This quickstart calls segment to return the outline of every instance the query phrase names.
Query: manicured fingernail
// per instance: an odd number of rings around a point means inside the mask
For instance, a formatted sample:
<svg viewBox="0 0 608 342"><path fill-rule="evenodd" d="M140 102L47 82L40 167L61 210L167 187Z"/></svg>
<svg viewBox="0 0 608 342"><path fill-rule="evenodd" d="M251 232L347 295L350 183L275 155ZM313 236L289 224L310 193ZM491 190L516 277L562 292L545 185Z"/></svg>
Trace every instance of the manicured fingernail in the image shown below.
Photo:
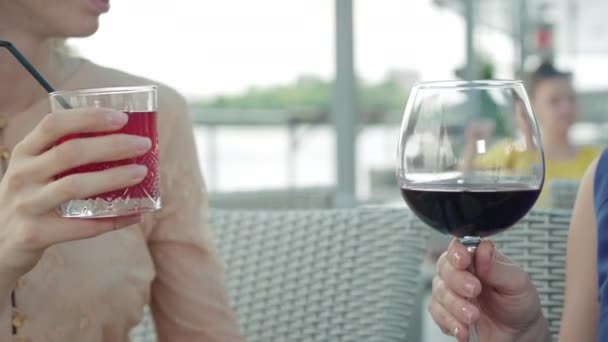
<svg viewBox="0 0 608 342"><path fill-rule="evenodd" d="M136 181L139 180L143 179L147 174L148 170L146 166L142 165L131 165L129 168L129 172L132 179Z"/></svg>
<svg viewBox="0 0 608 342"><path fill-rule="evenodd" d="M145 137L138 137L134 139L134 148L139 152L146 152L150 149L151 145L151 141L149 138Z"/></svg>
<svg viewBox="0 0 608 342"><path fill-rule="evenodd" d="M455 327L453 331L453 336L458 338L459 333L460 331L459 327Z"/></svg>
<svg viewBox="0 0 608 342"><path fill-rule="evenodd" d="M470 324L472 321L474 313L473 312L471 308L464 306L466 307L462 307L462 312L465 318L467 323Z"/></svg>
<svg viewBox="0 0 608 342"><path fill-rule="evenodd" d="M126 113L118 111L119 112L109 112L107 115L107 119L110 125L114 127L122 127L128 120L128 116Z"/></svg>
<svg viewBox="0 0 608 342"><path fill-rule="evenodd" d="M460 266L462 262L463 258L462 256L459 252L455 252L452 254L452 258L455 265Z"/></svg>
<svg viewBox="0 0 608 342"><path fill-rule="evenodd" d="M473 297L475 289L475 285L472 283L465 283L464 286L465 291L468 297Z"/></svg>

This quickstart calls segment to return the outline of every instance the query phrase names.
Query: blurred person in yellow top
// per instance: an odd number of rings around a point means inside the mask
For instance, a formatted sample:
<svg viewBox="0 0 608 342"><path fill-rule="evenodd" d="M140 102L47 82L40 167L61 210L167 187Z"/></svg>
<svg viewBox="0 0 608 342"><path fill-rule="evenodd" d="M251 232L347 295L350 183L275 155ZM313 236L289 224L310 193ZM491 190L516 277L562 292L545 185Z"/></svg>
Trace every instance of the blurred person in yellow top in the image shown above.
<svg viewBox="0 0 608 342"><path fill-rule="evenodd" d="M578 180L582 177L587 167L602 151L602 147L590 146L575 147L569 139L569 130L576 120L578 116L576 105L576 98L572 83L571 74L557 70L552 64L545 62L529 75L526 81L526 86L534 112L540 126L545 160L545 187L536 205L540 207L547 207L549 203L548 197L549 186L554 179ZM525 137L520 141L515 142L506 140L499 141L485 153L477 155L474 162L479 166L489 168L506 166L513 169L529 166L533 159L529 152L520 152L526 149L518 149L518 144L527 144L526 140L532 136L524 133ZM479 135L486 135L492 127L479 127L474 134L473 140ZM525 127L521 130L526 131Z"/></svg>

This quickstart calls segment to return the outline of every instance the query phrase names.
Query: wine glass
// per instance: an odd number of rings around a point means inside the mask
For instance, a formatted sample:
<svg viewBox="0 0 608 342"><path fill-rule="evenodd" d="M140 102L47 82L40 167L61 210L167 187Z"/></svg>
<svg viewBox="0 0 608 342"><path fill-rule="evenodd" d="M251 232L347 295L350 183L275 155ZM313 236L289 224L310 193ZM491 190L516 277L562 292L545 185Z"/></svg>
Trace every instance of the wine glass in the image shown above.
<svg viewBox="0 0 608 342"><path fill-rule="evenodd" d="M511 80L486 80L482 81L446 81L418 83L411 91L403 118L398 147L397 177L402 196L411 210L430 227L442 233L457 237L473 253L483 237L498 233L510 227L528 213L540 195L544 181L544 159L539 130L524 87L521 81ZM476 326L470 326L469 341L478 341Z"/></svg>

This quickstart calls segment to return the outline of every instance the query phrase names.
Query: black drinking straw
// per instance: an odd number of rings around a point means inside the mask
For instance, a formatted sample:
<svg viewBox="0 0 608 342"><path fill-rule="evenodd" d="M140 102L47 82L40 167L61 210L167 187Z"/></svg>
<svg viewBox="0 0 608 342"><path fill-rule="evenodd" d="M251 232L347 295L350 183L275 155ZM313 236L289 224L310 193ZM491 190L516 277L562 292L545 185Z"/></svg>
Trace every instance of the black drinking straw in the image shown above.
<svg viewBox="0 0 608 342"><path fill-rule="evenodd" d="M33 77L48 93L52 93L56 91L50 84L39 72L23 55L11 42L0 40L0 47L6 48ZM55 99L66 109L70 109L71 107L63 97L59 96Z"/></svg>

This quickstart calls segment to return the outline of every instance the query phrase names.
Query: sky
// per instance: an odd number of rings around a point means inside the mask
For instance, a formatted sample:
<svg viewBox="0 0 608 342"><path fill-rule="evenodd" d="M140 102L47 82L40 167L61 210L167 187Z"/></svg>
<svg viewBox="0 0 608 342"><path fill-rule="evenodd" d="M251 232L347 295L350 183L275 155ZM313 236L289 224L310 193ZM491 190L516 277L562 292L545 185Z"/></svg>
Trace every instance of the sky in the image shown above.
<svg viewBox="0 0 608 342"><path fill-rule="evenodd" d="M334 68L334 0L155 0L111 0L111 11L102 17L100 29L93 37L71 40L70 44L81 54L101 64L121 69L166 83L192 98L239 92L255 85L262 86L289 82L301 75L315 75L331 79ZM417 70L422 80L454 79L453 70L463 64L465 58L464 23L461 17L451 11L435 7L430 0L355 0L355 37L356 68L360 77L372 81L381 79L391 70ZM481 30L477 43L490 51L499 68L497 77L510 77L516 50L502 34ZM601 56L567 61L567 65L576 70L579 85L608 83L596 71L603 68L605 59Z"/></svg>
<svg viewBox="0 0 608 342"><path fill-rule="evenodd" d="M252 85L267 85L288 82L303 74L311 74L330 79L334 73L334 1L326 0L220 0L175 0L169 1L113 0L110 12L102 17L100 29L93 37L71 40L70 44L80 53L96 62L162 81L190 96L205 96L242 91ZM436 9L429 0L357 0L355 4L356 65L359 76L373 81L382 78L391 69L417 69L424 78L451 78L453 69L464 61L464 26L462 20L450 11Z"/></svg>

